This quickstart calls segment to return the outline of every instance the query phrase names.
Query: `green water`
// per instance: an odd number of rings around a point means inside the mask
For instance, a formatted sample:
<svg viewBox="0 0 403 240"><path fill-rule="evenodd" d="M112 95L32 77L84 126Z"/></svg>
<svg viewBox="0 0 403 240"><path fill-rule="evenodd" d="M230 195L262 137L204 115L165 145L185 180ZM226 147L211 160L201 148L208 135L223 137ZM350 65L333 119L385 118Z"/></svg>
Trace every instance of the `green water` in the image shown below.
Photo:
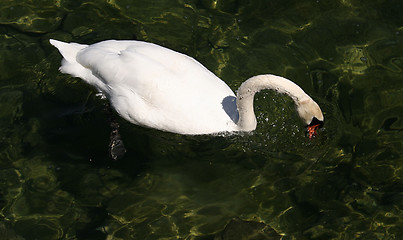
<svg viewBox="0 0 403 240"><path fill-rule="evenodd" d="M215 0L117 0L95 1L55 0L29 1L3 0L0 4L0 239L214 239L232 218L265 223L289 239L403 239L403 14L403 2L396 0L270 0L230 1ZM182 136L134 126L118 118L128 154L116 162L108 158L109 125L103 102L93 89L79 80L57 72L62 56L47 43L49 38L88 44L108 39L138 39L160 44L194 57L225 81L234 90L246 79L256 74L271 73L292 79L317 101L324 112L325 124L318 137L309 140L289 98L266 90L255 97L258 127L253 134L242 136Z"/></svg>

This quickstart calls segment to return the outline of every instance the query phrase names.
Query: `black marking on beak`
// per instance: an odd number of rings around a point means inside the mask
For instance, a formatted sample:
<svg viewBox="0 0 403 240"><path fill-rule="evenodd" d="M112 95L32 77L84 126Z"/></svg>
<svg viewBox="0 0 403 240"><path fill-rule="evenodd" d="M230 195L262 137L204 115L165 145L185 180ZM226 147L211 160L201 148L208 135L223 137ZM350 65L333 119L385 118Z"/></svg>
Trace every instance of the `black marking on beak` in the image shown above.
<svg viewBox="0 0 403 240"><path fill-rule="evenodd" d="M313 117L311 122L308 126L307 124L307 127L310 126L318 125L319 123L319 128L322 128L324 124L324 121L321 121L319 120L315 117Z"/></svg>

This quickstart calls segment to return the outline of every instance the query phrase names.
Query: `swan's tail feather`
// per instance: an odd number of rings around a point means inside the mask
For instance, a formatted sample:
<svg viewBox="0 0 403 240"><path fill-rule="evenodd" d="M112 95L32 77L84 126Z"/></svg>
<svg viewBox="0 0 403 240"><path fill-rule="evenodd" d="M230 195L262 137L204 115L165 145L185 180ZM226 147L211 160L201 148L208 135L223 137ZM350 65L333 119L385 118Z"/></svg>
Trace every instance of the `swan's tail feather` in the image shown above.
<svg viewBox="0 0 403 240"><path fill-rule="evenodd" d="M104 83L95 76L92 73L90 69L85 67L77 61L77 56L82 49L83 49L89 46L87 45L75 43L66 43L58 40L50 39L49 42L58 49L61 54L63 58L61 65L59 69L62 73L68 74L72 76L80 78L85 81L91 85L95 86L100 92L104 91L106 87Z"/></svg>
<svg viewBox="0 0 403 240"><path fill-rule="evenodd" d="M54 46L57 48L64 58L65 59L69 62L76 62L76 56L79 51L84 48L88 46L88 45L73 43L67 43L60 41L52 39L50 39L49 42Z"/></svg>
<svg viewBox="0 0 403 240"><path fill-rule="evenodd" d="M67 43L60 41L52 39L50 39L49 42L58 49L61 54L64 58L60 67L59 70L63 73L69 74L75 77L79 77L82 78L85 76L83 76L87 71L82 65L77 62L76 57L79 51L88 46L88 45L73 43Z"/></svg>

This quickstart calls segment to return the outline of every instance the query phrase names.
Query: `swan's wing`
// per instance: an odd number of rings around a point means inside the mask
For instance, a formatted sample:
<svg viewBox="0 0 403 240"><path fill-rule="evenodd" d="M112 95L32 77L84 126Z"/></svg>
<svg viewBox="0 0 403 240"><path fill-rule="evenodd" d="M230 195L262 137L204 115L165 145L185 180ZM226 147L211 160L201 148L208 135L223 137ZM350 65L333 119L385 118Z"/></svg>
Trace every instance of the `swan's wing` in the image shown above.
<svg viewBox="0 0 403 240"><path fill-rule="evenodd" d="M138 83L147 84L156 79L165 79L172 83L186 84L191 83L197 85L209 86L211 84L217 86L217 80L221 81L220 85L228 86L198 62L192 58L185 55L163 47L150 43L135 41L120 41L110 40L91 45L79 52L77 56L77 60L80 64L89 69L107 85L120 84L124 81L128 81L128 84ZM204 80L199 81L200 77Z"/></svg>
<svg viewBox="0 0 403 240"><path fill-rule="evenodd" d="M233 95L232 91L226 84L193 58L187 56L157 45L149 43L134 41L115 41L111 40L92 45L80 51L77 56L77 61L86 68L91 70L93 74L109 88L124 86L132 89L139 94L143 94L143 98L147 99L153 93L161 93L177 94L183 96L188 94L194 97L215 96L224 94Z"/></svg>

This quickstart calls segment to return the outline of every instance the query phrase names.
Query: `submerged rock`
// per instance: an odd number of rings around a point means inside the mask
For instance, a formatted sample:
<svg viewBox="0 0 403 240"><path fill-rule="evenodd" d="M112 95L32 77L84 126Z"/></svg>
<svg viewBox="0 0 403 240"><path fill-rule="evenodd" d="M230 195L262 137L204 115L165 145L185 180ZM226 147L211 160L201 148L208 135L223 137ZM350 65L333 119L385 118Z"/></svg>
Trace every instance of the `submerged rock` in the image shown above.
<svg viewBox="0 0 403 240"><path fill-rule="evenodd" d="M24 238L16 234L14 230L8 227L3 223L0 223L0 239L15 240L24 240Z"/></svg>
<svg viewBox="0 0 403 240"><path fill-rule="evenodd" d="M283 237L277 233L274 229L267 225L261 222L248 221L244 221L238 218L234 218L227 224L223 231L215 236L214 240L279 240Z"/></svg>

